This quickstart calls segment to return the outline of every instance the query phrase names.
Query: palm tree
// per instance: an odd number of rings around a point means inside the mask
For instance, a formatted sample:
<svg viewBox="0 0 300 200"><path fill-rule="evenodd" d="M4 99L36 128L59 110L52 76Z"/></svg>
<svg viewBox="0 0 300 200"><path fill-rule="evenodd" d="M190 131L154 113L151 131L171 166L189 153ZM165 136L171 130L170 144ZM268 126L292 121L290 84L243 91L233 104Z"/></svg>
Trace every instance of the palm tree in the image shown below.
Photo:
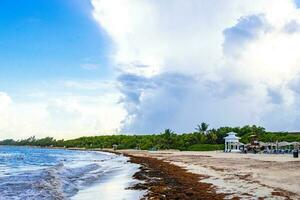
<svg viewBox="0 0 300 200"><path fill-rule="evenodd" d="M202 122L202 123L197 125L197 128L194 129L196 129L198 133L205 134L206 134L209 126L210 125L204 122Z"/></svg>
<svg viewBox="0 0 300 200"><path fill-rule="evenodd" d="M175 133L170 129L164 129L166 130L162 133L163 141L164 139L163 144L163 148L168 149L170 149L172 147L174 140Z"/></svg>

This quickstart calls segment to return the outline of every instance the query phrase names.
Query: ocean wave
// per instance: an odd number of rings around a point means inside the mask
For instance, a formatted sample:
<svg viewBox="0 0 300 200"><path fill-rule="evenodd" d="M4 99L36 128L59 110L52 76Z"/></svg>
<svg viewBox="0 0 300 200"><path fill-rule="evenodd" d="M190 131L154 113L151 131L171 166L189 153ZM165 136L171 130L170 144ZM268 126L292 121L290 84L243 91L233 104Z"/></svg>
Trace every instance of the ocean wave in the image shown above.
<svg viewBox="0 0 300 200"><path fill-rule="evenodd" d="M77 193L79 189L86 187L91 184L96 183L107 169L103 169L103 167L96 163L84 165L84 166L73 168L69 168L60 163L60 164L44 169L37 170L10 176L0 178L0 200L4 200L11 199L16 200L23 199L27 200L31 199L50 200L61 200L68 199Z"/></svg>

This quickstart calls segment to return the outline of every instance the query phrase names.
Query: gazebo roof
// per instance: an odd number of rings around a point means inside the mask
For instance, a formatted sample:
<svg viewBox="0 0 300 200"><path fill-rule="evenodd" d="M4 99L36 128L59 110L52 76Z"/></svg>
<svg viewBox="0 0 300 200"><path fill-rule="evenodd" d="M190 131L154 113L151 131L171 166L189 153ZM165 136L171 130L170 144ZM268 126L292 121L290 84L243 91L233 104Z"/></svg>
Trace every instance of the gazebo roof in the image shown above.
<svg viewBox="0 0 300 200"><path fill-rule="evenodd" d="M233 132L228 132L230 133L226 133L229 135L223 138L226 140L238 140L241 138L236 136L237 133Z"/></svg>

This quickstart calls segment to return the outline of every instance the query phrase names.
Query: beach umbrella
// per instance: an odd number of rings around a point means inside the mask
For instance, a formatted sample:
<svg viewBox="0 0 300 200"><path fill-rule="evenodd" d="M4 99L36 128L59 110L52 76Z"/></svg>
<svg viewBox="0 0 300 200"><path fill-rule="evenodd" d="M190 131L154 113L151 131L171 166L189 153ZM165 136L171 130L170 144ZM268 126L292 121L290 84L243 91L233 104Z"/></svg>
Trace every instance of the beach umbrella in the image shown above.
<svg viewBox="0 0 300 200"><path fill-rule="evenodd" d="M293 142L290 144L294 145L294 149L296 150L300 149L299 148L300 143L298 142Z"/></svg>
<svg viewBox="0 0 300 200"><path fill-rule="evenodd" d="M300 145L300 143L298 142L292 142L289 144L294 145Z"/></svg>
<svg viewBox="0 0 300 200"><path fill-rule="evenodd" d="M291 143L284 141L280 142L278 144L279 147L287 146L291 145Z"/></svg>
<svg viewBox="0 0 300 200"><path fill-rule="evenodd" d="M259 145L262 146L269 146L269 144L267 143L261 142L260 140Z"/></svg>
<svg viewBox="0 0 300 200"><path fill-rule="evenodd" d="M268 142L268 146L275 147L276 147L276 143L274 143L270 142L269 144Z"/></svg>

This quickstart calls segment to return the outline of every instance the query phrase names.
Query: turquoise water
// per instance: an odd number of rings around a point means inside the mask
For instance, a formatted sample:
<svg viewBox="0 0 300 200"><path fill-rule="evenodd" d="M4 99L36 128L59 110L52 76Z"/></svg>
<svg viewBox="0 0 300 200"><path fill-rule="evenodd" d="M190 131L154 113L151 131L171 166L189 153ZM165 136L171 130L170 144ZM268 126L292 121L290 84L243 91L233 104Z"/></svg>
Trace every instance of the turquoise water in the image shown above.
<svg viewBox="0 0 300 200"><path fill-rule="evenodd" d="M126 175L127 179L122 186L124 191L125 187L129 186L127 183L133 182L133 180L129 180L134 172L138 170L138 166L127 162L127 158L107 153L84 151L75 151L59 149L30 148L28 147L10 147L0 146L0 200L5 199L39 199L43 200L62 199L70 199L78 197L79 194L82 199L96 199L90 195L84 196L84 191L88 191L92 188L98 188L100 190L102 185L112 184L118 184L110 182L110 178L113 181L115 176ZM120 193L122 189L119 185L118 189ZM110 199L108 193L106 199ZM117 192L112 190L112 193Z"/></svg>

